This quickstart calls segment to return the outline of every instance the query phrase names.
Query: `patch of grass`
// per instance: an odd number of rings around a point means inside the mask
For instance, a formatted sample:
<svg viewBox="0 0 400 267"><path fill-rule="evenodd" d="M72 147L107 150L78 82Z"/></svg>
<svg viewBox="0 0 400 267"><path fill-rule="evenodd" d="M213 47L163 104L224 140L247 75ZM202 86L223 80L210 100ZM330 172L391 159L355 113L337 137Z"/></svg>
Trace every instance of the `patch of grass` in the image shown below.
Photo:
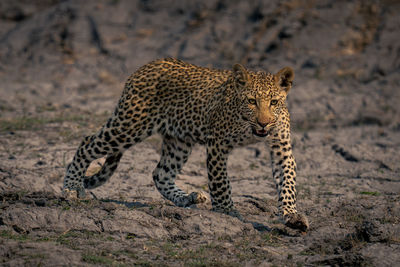
<svg viewBox="0 0 400 267"><path fill-rule="evenodd" d="M136 234L132 233L129 233L126 235L126 239L130 240L134 240L136 238Z"/></svg>
<svg viewBox="0 0 400 267"><path fill-rule="evenodd" d="M162 250L170 257L177 257L178 254L181 248L180 246L169 242L166 243L162 245Z"/></svg>
<svg viewBox="0 0 400 267"><path fill-rule="evenodd" d="M243 261L236 252L235 259L227 261L222 261L219 255L224 252L224 248L217 244L213 243L200 245L199 247L195 248L186 248L171 242L167 242L162 245L158 244L154 244L151 246L156 246L161 249L161 258L167 259L176 262L180 262L179 266L242 266L236 261Z"/></svg>
<svg viewBox="0 0 400 267"><path fill-rule="evenodd" d="M2 100L0 103L0 111L15 111L15 109L11 106L6 103L5 104Z"/></svg>
<svg viewBox="0 0 400 267"><path fill-rule="evenodd" d="M95 124L99 124L105 121L105 117L97 115L90 116L86 115L69 115L65 116L62 114L58 114L58 115L50 118L48 117L34 117L24 116L11 119L0 119L0 132L10 131L29 130L41 130L44 125L52 123L71 122L76 122L82 127L87 127L90 123ZM72 134L67 132L64 134L68 137Z"/></svg>
<svg viewBox="0 0 400 267"><path fill-rule="evenodd" d="M389 215L387 215L383 217L377 219L380 223L385 224L398 224L400 222L400 218Z"/></svg>
<svg viewBox="0 0 400 267"><path fill-rule="evenodd" d="M57 110L55 106L54 106L50 103L42 105L36 107L36 112L40 113L48 111L55 111Z"/></svg>
<svg viewBox="0 0 400 267"><path fill-rule="evenodd" d="M124 250L116 250L118 251L114 251L110 252L111 254L117 258L118 258L122 255L124 255L132 259L138 260L139 258L139 257L134 251Z"/></svg>
<svg viewBox="0 0 400 267"><path fill-rule="evenodd" d="M219 260L213 259L215 260L209 259L194 259L187 262L186 262L184 266L193 267L209 267L207 266L222 267L224 266L229 267L238 266L242 266L241 264L234 262L224 262Z"/></svg>
<svg viewBox="0 0 400 267"><path fill-rule="evenodd" d="M82 245L77 242L78 239L82 239L82 243L83 242L87 245L94 245L101 240L104 240L104 237L100 234L96 232L90 231L70 231L65 233L58 236L54 237L54 241L60 244L75 250L78 250L80 245Z"/></svg>
<svg viewBox="0 0 400 267"><path fill-rule="evenodd" d="M277 232L273 231L269 232L268 232L263 235L262 238L265 244L269 246L277 247L281 245L280 243L279 234Z"/></svg>
<svg viewBox="0 0 400 267"><path fill-rule="evenodd" d="M63 245L67 247L72 249L77 250L79 249L78 245L72 240L64 237L65 236L61 236L57 238L56 239L55 241L61 245Z"/></svg>
<svg viewBox="0 0 400 267"><path fill-rule="evenodd" d="M378 196L382 194L378 192L363 191L361 191L360 194L363 195Z"/></svg>
<svg viewBox="0 0 400 267"><path fill-rule="evenodd" d="M354 207L354 205L346 203L344 203L339 206L337 213L332 211L330 215L333 216L338 217L336 216L343 218L344 221L349 222L357 223L361 223L366 219L365 215L361 209Z"/></svg>
<svg viewBox="0 0 400 267"><path fill-rule="evenodd" d="M186 261L186 260L190 262L189 266L201 266L201 263L203 263L206 261L207 257L208 254L209 256L209 252L208 249L204 246L202 246L196 249L186 249L182 250L179 254L179 258L182 259Z"/></svg>
<svg viewBox="0 0 400 267"><path fill-rule="evenodd" d="M155 266L155 264L145 260L139 260L135 262L134 265L134 266L138 266L147 267Z"/></svg>
<svg viewBox="0 0 400 267"><path fill-rule="evenodd" d="M0 231L0 238L9 239L19 241L25 241L29 240L29 236L26 234L14 234L12 231L8 230L4 230Z"/></svg>
<svg viewBox="0 0 400 267"><path fill-rule="evenodd" d="M40 237L36 239L36 241L41 242L46 242L53 241L52 238L48 237Z"/></svg>
<svg viewBox="0 0 400 267"><path fill-rule="evenodd" d="M223 234L217 237L218 242L219 241L224 241L233 242L233 240L231 236L227 234Z"/></svg>
<svg viewBox="0 0 400 267"><path fill-rule="evenodd" d="M79 203L84 204L88 204L92 203L92 200L90 199L79 199Z"/></svg>
<svg viewBox="0 0 400 267"><path fill-rule="evenodd" d="M255 249L251 238L244 238L236 242L227 240L223 237L218 241L223 241L224 244L228 242L232 244L229 250L230 256L226 258L227 247L216 242L212 242L193 247L187 247L184 245L180 245L173 242L168 242L160 244L159 242L153 242L147 246L152 256L152 265L157 265L157 266L161 265L154 262L161 260L164 262L173 262L180 266L191 266L195 267L200 266L244 266L244 263L252 262L256 266L260 261L265 259L265 254L262 252Z"/></svg>
<svg viewBox="0 0 400 267"><path fill-rule="evenodd" d="M198 267L207 266L206 262L204 261L206 260L200 259L195 259L193 260L192 260L186 263L185 266L192 267Z"/></svg>
<svg viewBox="0 0 400 267"><path fill-rule="evenodd" d="M40 253L36 253L34 254L20 254L21 256L26 257L30 259L45 259L47 256L44 254Z"/></svg>
<svg viewBox="0 0 400 267"><path fill-rule="evenodd" d="M353 213L355 214L350 213L348 214L346 214L345 218L346 220L351 222L360 223L366 219L364 215L359 213Z"/></svg>
<svg viewBox="0 0 400 267"><path fill-rule="evenodd" d="M70 129L64 129L66 130L62 130L58 131L60 137L62 137L65 142L68 142L83 138L82 137L82 135L73 131Z"/></svg>
<svg viewBox="0 0 400 267"><path fill-rule="evenodd" d="M312 256L316 254L316 253L310 250L310 249L306 249L302 251L297 255L308 256Z"/></svg>
<svg viewBox="0 0 400 267"><path fill-rule="evenodd" d="M39 253L35 253L37 254L22 254L20 255L24 260L24 266L44 266L42 262L46 257L47 259L47 255Z"/></svg>
<svg viewBox="0 0 400 267"><path fill-rule="evenodd" d="M251 170L255 170L256 169L260 167L256 164L254 162L253 164L252 162L249 166L249 167Z"/></svg>
<svg viewBox="0 0 400 267"><path fill-rule="evenodd" d="M28 130L32 130L36 129L45 124L60 121L58 120L46 118L28 117L18 117L20 118L15 118L12 120L0 120L0 131L9 131Z"/></svg>
<svg viewBox="0 0 400 267"><path fill-rule="evenodd" d="M82 261L93 264L98 265L110 265L108 266L114 265L114 261L112 259L102 256L96 255L89 253L85 253L83 254L82 255Z"/></svg>
<svg viewBox="0 0 400 267"><path fill-rule="evenodd" d="M297 186L298 198L301 199L311 199L312 197L311 190L309 186L304 184L300 184Z"/></svg>

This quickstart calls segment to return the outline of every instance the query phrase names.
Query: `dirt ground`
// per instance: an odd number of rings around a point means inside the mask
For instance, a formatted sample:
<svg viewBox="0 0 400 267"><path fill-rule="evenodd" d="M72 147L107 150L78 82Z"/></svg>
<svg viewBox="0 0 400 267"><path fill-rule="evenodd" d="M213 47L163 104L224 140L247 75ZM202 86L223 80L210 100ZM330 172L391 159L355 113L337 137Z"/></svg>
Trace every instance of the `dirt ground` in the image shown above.
<svg viewBox="0 0 400 267"><path fill-rule="evenodd" d="M0 5L0 266L135 266L399 266L400 250L400 2L393 0L369 1L299 0L277 1L230 1L218 0L196 1L148 0L60 1L56 0L28 1L4 0ZM251 69L275 72L286 65L294 68L296 76L288 101L292 119L293 149L298 165L298 209L310 219L310 230L305 234L289 229L281 224L277 215L277 199L267 150L259 144L234 150L228 165L235 204L247 222L211 211L209 201L195 209L180 208L163 199L154 186L151 174L159 159L160 137L154 136L126 152L116 172L107 184L91 191L91 200L68 202L60 196L64 172L82 138L97 131L111 113L121 93L125 79L140 66L152 60L167 56L173 56L201 66L229 68L238 61ZM177 183L187 191L208 191L204 147L196 146ZM96 162L91 169L99 168Z"/></svg>

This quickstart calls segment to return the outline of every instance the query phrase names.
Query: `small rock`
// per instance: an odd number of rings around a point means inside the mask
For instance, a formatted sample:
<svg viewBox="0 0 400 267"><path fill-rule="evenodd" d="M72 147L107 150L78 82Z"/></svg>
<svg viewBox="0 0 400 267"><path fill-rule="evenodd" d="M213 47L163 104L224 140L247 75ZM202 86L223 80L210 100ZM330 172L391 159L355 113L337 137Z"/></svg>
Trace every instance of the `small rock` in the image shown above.
<svg viewBox="0 0 400 267"><path fill-rule="evenodd" d="M46 162L41 160L39 160L35 165L39 166L46 165Z"/></svg>
<svg viewBox="0 0 400 267"><path fill-rule="evenodd" d="M175 213L174 216L174 218L178 220L182 220L182 216L178 213Z"/></svg>
<svg viewBox="0 0 400 267"><path fill-rule="evenodd" d="M46 205L46 200L44 199L37 199L39 200L35 200L35 205L41 207L47 206Z"/></svg>
<svg viewBox="0 0 400 267"><path fill-rule="evenodd" d="M356 228L356 236L361 240L368 242L376 242L385 241L387 238L386 234L381 230L377 222L365 220L361 225L357 225Z"/></svg>
<svg viewBox="0 0 400 267"><path fill-rule="evenodd" d="M308 59L302 64L301 68L304 69L313 69L317 67L317 65L312 60Z"/></svg>
<svg viewBox="0 0 400 267"><path fill-rule="evenodd" d="M336 144L334 144L333 146L332 144L332 149L337 153L341 155L345 160L354 162L358 162L360 160L358 159L347 151L346 152L343 148Z"/></svg>

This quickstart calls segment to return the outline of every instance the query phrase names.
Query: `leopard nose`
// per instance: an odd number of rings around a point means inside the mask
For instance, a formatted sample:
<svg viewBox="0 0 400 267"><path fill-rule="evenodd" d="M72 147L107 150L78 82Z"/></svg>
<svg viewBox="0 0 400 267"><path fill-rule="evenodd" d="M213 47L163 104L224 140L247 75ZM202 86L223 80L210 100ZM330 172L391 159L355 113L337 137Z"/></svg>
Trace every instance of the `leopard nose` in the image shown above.
<svg viewBox="0 0 400 267"><path fill-rule="evenodd" d="M263 128L265 128L268 124L269 123L265 121L261 121L257 120L257 123Z"/></svg>

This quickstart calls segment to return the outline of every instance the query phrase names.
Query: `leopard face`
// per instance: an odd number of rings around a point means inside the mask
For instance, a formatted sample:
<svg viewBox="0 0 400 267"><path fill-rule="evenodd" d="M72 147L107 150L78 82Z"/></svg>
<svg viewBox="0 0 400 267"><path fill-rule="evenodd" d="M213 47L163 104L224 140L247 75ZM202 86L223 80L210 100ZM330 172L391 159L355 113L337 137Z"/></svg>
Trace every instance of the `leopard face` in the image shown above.
<svg viewBox="0 0 400 267"><path fill-rule="evenodd" d="M243 120L246 121L251 130L253 135L259 137L265 137L269 135L271 131L275 126L283 112L287 110L286 103L286 98L292 84L294 76L293 70L287 67L282 69L275 75L262 72L248 72L244 67L239 64L236 64L233 69L234 81L234 86L239 95L239 111Z"/></svg>

